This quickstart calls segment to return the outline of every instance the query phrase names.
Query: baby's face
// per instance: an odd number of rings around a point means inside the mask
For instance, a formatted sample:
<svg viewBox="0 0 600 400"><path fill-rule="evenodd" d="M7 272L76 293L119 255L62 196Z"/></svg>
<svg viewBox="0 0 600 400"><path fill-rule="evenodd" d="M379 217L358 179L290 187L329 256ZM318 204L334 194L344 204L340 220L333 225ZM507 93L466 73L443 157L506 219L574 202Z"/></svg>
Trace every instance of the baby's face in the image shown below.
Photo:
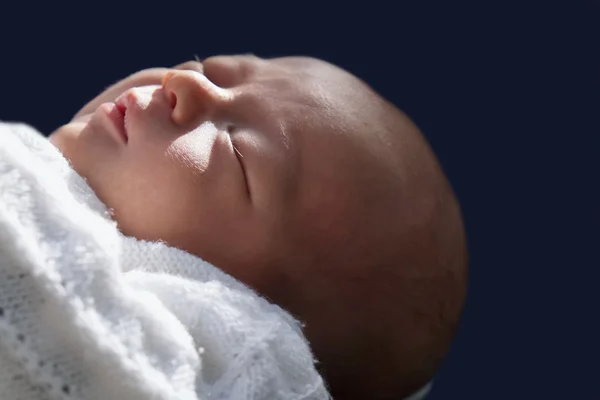
<svg viewBox="0 0 600 400"><path fill-rule="evenodd" d="M286 58L266 60L252 56L211 57L202 63L190 62L173 69L154 69L141 71L112 86L84 107L71 121L50 137L108 207L114 209L114 217L124 234L147 240L160 240L200 256L253 286L267 285L273 274L264 268L300 249L301 237L312 237L318 243L320 235L343 241L349 230L346 219L357 210L359 184L378 172L372 165L382 141L364 134L368 121L362 115L376 108L377 96L353 76L325 62L307 58Z"/></svg>
<svg viewBox="0 0 600 400"><path fill-rule="evenodd" d="M109 88L81 110L72 121L55 132L51 139L110 209L123 234L147 240L160 240L199 256L241 280L307 323L304 329L335 396L353 398L377 389L382 393L410 393L428 380L446 351L462 306L466 282L466 251L459 207L433 153L416 127L405 116L356 77L325 62L307 58L261 59L253 56L211 57L202 63L191 62L172 69L142 70ZM363 365L373 366L365 377Z"/></svg>

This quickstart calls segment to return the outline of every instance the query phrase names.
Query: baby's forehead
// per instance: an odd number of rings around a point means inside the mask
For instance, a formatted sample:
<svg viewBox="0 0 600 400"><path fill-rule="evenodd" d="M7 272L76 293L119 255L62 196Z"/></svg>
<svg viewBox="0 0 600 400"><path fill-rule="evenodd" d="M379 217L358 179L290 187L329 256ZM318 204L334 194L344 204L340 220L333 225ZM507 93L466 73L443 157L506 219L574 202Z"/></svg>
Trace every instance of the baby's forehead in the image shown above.
<svg viewBox="0 0 600 400"><path fill-rule="evenodd" d="M309 69L320 68L328 66L331 67L336 67L324 60L312 57L306 56L287 56L281 57L272 58L269 60L277 64L284 65L295 68L300 69Z"/></svg>
<svg viewBox="0 0 600 400"><path fill-rule="evenodd" d="M245 84L256 85L262 88L261 92L271 98L291 100L291 102L306 100L313 107L325 106L332 107L339 104L340 100L351 103L351 99L364 95L368 88L360 79L344 69L322 59L306 56L290 56L266 58L258 57L252 54L210 57L203 62L206 75L210 79L220 72L228 71L227 75L236 77L228 80L245 86ZM322 104L325 99L328 104Z"/></svg>
<svg viewBox="0 0 600 400"><path fill-rule="evenodd" d="M252 55L237 55L227 61L233 64L238 68L245 71L244 75L248 75L256 77L273 76L279 76L283 70L290 77L294 77L300 82L313 79L331 81L351 77L356 78L351 73L325 60L308 56L290 56L263 58ZM205 63L223 60L226 57L218 56L206 60Z"/></svg>
<svg viewBox="0 0 600 400"><path fill-rule="evenodd" d="M356 79L356 76L344 69L325 60L312 57L302 56L291 56L289 57L284 57L271 59L270 61L277 65L280 65L288 68L292 71L308 79L320 80L324 83L330 83L332 84L345 82L347 84L351 84L350 81Z"/></svg>

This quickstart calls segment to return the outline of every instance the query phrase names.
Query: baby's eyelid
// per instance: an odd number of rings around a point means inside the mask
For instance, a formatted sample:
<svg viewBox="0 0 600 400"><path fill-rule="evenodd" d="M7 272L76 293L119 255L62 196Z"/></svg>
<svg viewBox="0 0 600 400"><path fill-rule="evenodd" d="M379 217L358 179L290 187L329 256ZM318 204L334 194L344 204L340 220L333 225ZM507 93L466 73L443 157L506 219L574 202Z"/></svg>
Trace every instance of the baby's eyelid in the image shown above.
<svg viewBox="0 0 600 400"><path fill-rule="evenodd" d="M253 198L248 175L247 167L244 160L244 156L235 144L234 139L231 135L235 132L236 128L232 125L227 125L227 131L230 137L229 139L233 149L234 155L237 159L243 178L246 190L246 193L249 200L251 203Z"/></svg>

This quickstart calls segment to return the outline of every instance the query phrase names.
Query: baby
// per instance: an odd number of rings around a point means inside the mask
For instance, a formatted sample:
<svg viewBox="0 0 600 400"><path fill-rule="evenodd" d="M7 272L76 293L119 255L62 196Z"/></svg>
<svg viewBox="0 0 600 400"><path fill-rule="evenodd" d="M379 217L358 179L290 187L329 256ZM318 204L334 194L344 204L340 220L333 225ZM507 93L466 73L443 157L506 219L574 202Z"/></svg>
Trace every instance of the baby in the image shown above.
<svg viewBox="0 0 600 400"><path fill-rule="evenodd" d="M109 208L123 234L145 240L160 241L198 256L230 274L285 309L305 324L304 332L319 362L319 369L335 399L402 399L428 383L444 358L457 327L466 293L467 252L459 205L429 145L409 119L359 79L324 61L302 57L266 59L246 55L210 57L202 62L191 61L170 69L147 69L134 74L112 86L83 107L70 122L49 137Z"/></svg>

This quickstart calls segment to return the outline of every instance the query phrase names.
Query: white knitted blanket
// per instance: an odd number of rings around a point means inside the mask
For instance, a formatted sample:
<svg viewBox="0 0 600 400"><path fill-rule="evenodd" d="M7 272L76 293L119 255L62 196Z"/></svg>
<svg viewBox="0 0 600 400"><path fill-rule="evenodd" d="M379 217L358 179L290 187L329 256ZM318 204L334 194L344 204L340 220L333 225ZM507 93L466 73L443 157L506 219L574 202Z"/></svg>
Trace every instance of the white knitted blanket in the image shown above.
<svg viewBox="0 0 600 400"><path fill-rule="evenodd" d="M328 399L328 393L321 378L314 368L314 359L297 322L278 307L269 303L242 284L199 258L159 243L142 242L119 233L104 207L83 179L76 174L57 150L35 130L25 125L0 123L0 399L105 399L109 400L200 399Z"/></svg>

